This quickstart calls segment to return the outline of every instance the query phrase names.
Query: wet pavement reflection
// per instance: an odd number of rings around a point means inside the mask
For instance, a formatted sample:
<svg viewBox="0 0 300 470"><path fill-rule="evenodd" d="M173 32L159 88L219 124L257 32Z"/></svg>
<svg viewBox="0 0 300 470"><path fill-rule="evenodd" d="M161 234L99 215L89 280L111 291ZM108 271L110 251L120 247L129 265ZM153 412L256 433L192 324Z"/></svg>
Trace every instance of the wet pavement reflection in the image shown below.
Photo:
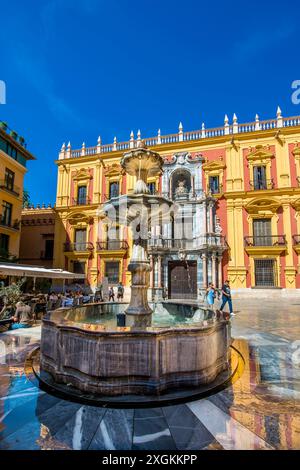
<svg viewBox="0 0 300 470"><path fill-rule="evenodd" d="M245 358L245 370L239 379L224 390L208 398L180 405L143 409L113 409L96 407L69 402L50 395L40 390L36 379L24 370L25 360L29 353L39 344L40 327L0 334L0 449L105 449L109 450L144 449L162 450L235 449L300 449L300 331L299 312L300 300L294 299L283 308L282 302L242 300L235 302L237 315L232 322L232 334L235 339L234 345Z"/></svg>

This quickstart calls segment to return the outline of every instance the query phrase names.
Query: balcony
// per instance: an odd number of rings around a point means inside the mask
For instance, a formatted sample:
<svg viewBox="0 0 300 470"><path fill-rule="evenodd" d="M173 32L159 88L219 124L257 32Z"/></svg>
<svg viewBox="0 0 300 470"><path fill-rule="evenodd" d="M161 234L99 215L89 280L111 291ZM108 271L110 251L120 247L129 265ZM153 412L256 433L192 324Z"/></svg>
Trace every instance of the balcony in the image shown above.
<svg viewBox="0 0 300 470"><path fill-rule="evenodd" d="M279 254L283 252L286 248L286 240L285 235L263 235L261 236L248 236L244 237L244 243L245 249L248 254Z"/></svg>
<svg viewBox="0 0 300 470"><path fill-rule="evenodd" d="M215 195L222 194L223 192L223 185L221 184L216 185L218 186L212 186L208 188L208 194L211 195Z"/></svg>
<svg viewBox="0 0 300 470"><path fill-rule="evenodd" d="M9 230L18 231L20 230L20 221L18 220L12 221L14 222L9 222L2 218L0 218L0 226L1 226Z"/></svg>
<svg viewBox="0 0 300 470"><path fill-rule="evenodd" d="M227 245L226 241L224 236L217 234L206 234L199 237L190 239L185 238L179 239L168 239L157 237L159 238L152 238L148 240L148 249L153 252L162 250L163 251L176 251L180 250L195 251L211 247L218 247L222 249L226 249Z"/></svg>
<svg viewBox="0 0 300 470"><path fill-rule="evenodd" d="M294 250L298 253L296 254L300 254L300 234L295 234L297 235L293 235L293 246Z"/></svg>
<svg viewBox="0 0 300 470"><path fill-rule="evenodd" d="M13 184L13 185L8 184L8 182L4 179L0 179L0 189L4 190L18 197L19 196L21 191L19 187Z"/></svg>
<svg viewBox="0 0 300 470"><path fill-rule="evenodd" d="M274 187L274 183L273 179L269 179L271 180L263 180L252 182L254 181L250 181L250 186L252 190L262 190L273 189Z"/></svg>
<svg viewBox="0 0 300 470"><path fill-rule="evenodd" d="M111 240L107 241L99 241L96 243L97 251L105 252L112 251L127 251L129 247L128 242L124 240Z"/></svg>
<svg viewBox="0 0 300 470"><path fill-rule="evenodd" d="M73 252L90 255L91 251L93 251L94 248L92 243L90 242L77 242L73 243L68 242L64 243L64 252L67 253L75 253Z"/></svg>
<svg viewBox="0 0 300 470"><path fill-rule="evenodd" d="M72 201L72 206L76 206L87 205L91 204L91 202L90 198L86 197L83 197L79 198L73 198Z"/></svg>

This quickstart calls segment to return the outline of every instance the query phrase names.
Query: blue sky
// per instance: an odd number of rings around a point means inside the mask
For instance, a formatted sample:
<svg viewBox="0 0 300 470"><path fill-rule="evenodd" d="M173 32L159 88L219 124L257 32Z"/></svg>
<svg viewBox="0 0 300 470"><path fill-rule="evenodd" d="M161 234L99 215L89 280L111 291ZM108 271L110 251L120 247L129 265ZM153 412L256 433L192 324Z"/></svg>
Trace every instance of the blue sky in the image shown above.
<svg viewBox="0 0 300 470"><path fill-rule="evenodd" d="M25 184L34 203L54 203L56 190L56 167L54 163L62 143L70 140L73 148L80 148L83 141L89 146L95 145L99 134L104 143L112 143L115 134L119 141L127 140L131 131L141 129L142 137L156 135L158 127L163 134L176 132L181 120L185 130L199 129L204 120L206 127L222 126L225 112L232 121L233 112L237 114L239 123L253 120L256 113L263 119L274 117L279 103L285 116L300 114L300 106L291 102L291 83L300 78L299 61L299 5L297 1L280 3L265 1L237 2L224 1L204 2L193 0L178 1L160 0L41 0L13 1L1 3L0 54L0 79L7 83L7 104L0 106L0 120L4 120L27 140L29 150L37 157L37 161L30 162Z"/></svg>

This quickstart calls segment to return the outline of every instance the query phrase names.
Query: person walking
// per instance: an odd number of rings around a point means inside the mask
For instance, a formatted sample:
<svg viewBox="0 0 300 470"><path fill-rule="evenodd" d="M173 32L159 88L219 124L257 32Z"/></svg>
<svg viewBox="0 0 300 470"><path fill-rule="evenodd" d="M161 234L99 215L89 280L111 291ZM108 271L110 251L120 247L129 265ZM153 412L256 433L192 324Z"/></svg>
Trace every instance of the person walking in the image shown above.
<svg viewBox="0 0 300 470"><path fill-rule="evenodd" d="M233 312L232 304L231 291L230 287L229 280L226 280L223 285L222 288L222 303L220 308L220 312L223 313L223 310L227 302L228 302L229 309L230 315L231 317L236 315Z"/></svg>
<svg viewBox="0 0 300 470"><path fill-rule="evenodd" d="M109 302L111 299L114 303L115 299L115 295L113 287L111 286L109 289Z"/></svg>
<svg viewBox="0 0 300 470"><path fill-rule="evenodd" d="M206 291L205 298L206 296L206 301L209 307L213 310L214 310L214 302L217 295L217 290L214 286L212 282L210 282Z"/></svg>
<svg viewBox="0 0 300 470"><path fill-rule="evenodd" d="M120 281L117 287L117 299L118 301L122 301L123 300L124 292L124 288L121 282Z"/></svg>

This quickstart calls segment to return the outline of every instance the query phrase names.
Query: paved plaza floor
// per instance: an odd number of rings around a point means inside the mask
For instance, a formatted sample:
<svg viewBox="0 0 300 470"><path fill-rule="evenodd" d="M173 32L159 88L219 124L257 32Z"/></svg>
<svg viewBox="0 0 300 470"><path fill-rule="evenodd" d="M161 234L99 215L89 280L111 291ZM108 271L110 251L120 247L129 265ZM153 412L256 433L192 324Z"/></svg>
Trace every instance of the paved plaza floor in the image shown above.
<svg viewBox="0 0 300 470"><path fill-rule="evenodd" d="M226 389L210 397L179 405L141 409L114 409L89 406L63 400L39 390L37 381L24 373L24 361L29 352L39 344L40 327L0 334L0 449L20 450L43 449L98 449L115 450L142 449L146 450L255 449L300 449L300 299L272 299L271 293L269 299L239 300L234 303L236 314L232 321L232 335L235 339L234 344L245 358L245 369L241 377Z"/></svg>

